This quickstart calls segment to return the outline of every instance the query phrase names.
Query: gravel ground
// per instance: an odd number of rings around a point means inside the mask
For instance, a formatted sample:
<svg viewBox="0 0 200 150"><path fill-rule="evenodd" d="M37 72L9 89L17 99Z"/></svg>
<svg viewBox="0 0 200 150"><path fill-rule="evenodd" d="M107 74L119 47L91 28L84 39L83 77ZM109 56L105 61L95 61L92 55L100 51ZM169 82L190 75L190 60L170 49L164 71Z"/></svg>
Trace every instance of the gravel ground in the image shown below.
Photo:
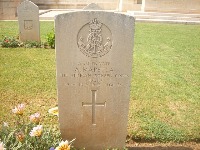
<svg viewBox="0 0 200 150"><path fill-rule="evenodd" d="M132 142L128 144L125 146L129 149L127 150L200 150L200 143L190 142L178 144L176 143L140 143Z"/></svg>

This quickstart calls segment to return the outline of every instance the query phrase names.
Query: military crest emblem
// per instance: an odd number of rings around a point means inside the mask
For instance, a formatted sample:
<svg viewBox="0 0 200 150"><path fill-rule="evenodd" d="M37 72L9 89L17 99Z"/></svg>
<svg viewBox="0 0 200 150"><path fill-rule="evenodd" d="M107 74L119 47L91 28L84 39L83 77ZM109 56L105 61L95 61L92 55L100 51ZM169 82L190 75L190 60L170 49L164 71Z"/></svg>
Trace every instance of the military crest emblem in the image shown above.
<svg viewBox="0 0 200 150"><path fill-rule="evenodd" d="M95 58L104 56L105 55L111 50L112 46L112 34L109 28L98 20L99 19L95 18L88 23L83 26L79 31L77 38L77 43L78 47L83 54L89 57Z"/></svg>
<svg viewBox="0 0 200 150"><path fill-rule="evenodd" d="M31 20L24 20L24 29L27 30L31 30L33 27L33 21Z"/></svg>

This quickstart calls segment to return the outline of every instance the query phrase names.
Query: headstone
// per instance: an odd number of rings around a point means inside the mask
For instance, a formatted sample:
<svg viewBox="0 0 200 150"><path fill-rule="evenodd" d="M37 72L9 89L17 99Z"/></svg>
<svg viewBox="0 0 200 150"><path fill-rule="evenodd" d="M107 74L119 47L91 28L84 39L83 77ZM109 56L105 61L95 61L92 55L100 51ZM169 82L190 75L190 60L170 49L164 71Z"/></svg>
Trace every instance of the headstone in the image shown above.
<svg viewBox="0 0 200 150"><path fill-rule="evenodd" d="M72 12L56 16L55 21L56 45L57 79L58 96L59 116L60 127L62 136L65 139L71 140L76 138L75 147L80 148L84 147L88 150L100 150L111 147L116 148L120 148L124 147L127 133L127 125L129 105L129 100L133 55L134 33L134 18L126 15L112 12L96 11L81 11L77 12Z"/></svg>
<svg viewBox="0 0 200 150"><path fill-rule="evenodd" d="M39 10L38 6L31 2L31 1L26 0L20 4L17 9L18 16L19 28L19 36L21 41L40 41L40 33L39 16Z"/></svg>
<svg viewBox="0 0 200 150"><path fill-rule="evenodd" d="M83 10L103 10L100 6L95 3L92 3L88 4L85 8L84 6Z"/></svg>

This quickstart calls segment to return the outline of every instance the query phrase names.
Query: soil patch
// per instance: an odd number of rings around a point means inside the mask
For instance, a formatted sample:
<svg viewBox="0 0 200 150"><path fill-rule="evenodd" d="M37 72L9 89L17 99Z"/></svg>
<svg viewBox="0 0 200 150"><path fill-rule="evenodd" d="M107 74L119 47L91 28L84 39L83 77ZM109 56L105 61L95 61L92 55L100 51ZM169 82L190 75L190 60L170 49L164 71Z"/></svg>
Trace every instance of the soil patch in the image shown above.
<svg viewBox="0 0 200 150"><path fill-rule="evenodd" d="M126 146L128 149L129 150L200 150L200 143L192 142L180 143L182 144L174 143L143 143L131 142L126 145Z"/></svg>

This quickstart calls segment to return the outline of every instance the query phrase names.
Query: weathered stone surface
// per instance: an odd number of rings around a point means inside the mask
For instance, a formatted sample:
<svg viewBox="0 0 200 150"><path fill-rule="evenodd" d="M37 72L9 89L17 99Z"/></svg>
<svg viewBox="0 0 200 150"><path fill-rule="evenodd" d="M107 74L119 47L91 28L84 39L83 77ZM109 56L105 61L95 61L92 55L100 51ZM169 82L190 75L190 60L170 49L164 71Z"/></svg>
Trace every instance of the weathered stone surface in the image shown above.
<svg viewBox="0 0 200 150"><path fill-rule="evenodd" d="M75 146L81 148L86 147L87 150L99 150L111 147L116 148L121 148L125 145L125 141L127 133L127 126L129 103L129 97L132 69L134 34L134 18L123 14L99 11L81 11L58 15L55 20L56 42L57 83L58 93L59 119L62 138L70 140L76 137Z"/></svg>
<svg viewBox="0 0 200 150"><path fill-rule="evenodd" d="M82 9L87 10L103 10L101 7L94 3L90 3L92 4L89 4L85 7Z"/></svg>
<svg viewBox="0 0 200 150"><path fill-rule="evenodd" d="M20 4L17 9L18 16L19 28L19 36L21 41L40 41L40 33L39 16L39 11L38 6L31 2L31 1L26 0Z"/></svg>

